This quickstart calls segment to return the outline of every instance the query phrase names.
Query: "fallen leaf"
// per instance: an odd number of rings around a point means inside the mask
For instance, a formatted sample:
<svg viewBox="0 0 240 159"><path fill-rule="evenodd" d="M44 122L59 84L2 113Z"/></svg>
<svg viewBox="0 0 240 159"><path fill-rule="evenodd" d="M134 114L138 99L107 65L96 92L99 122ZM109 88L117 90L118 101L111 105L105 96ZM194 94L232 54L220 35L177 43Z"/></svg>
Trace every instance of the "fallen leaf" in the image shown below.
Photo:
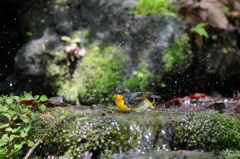
<svg viewBox="0 0 240 159"><path fill-rule="evenodd" d="M204 123L207 123L211 120L205 120Z"/></svg>
<svg viewBox="0 0 240 159"><path fill-rule="evenodd" d="M44 120L49 118L51 115L51 113L49 112L47 114L43 114L43 115L39 117Z"/></svg>
<svg viewBox="0 0 240 159"><path fill-rule="evenodd" d="M49 99L51 104L58 106L67 106L67 105L64 99L64 96L55 96L57 97L52 97Z"/></svg>
<svg viewBox="0 0 240 159"><path fill-rule="evenodd" d="M183 19L184 21L192 26L194 26L199 23L206 22L212 26L212 27L221 29L230 30L229 23L225 14L225 12L222 7L227 7L231 10L234 6L234 2L231 0L197 0L199 1L193 0L171 0L173 4L181 8L181 9L180 13L183 15Z"/></svg>

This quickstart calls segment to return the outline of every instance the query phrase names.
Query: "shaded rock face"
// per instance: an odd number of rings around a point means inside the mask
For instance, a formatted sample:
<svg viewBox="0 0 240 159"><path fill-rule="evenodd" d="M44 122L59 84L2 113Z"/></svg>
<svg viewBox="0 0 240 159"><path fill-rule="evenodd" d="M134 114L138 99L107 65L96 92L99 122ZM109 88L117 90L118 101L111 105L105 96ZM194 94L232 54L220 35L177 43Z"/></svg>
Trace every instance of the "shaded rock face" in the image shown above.
<svg viewBox="0 0 240 159"><path fill-rule="evenodd" d="M57 34L53 32L48 29L47 28L44 32L43 36L41 38L32 40L19 50L17 55L15 58L15 69L17 73L18 74L22 77L29 76L29 75L38 76L44 76L46 71L44 65L48 59L43 57L45 56L45 57L49 56L49 54L63 51L63 49L61 46L60 36ZM45 59L46 61L43 60Z"/></svg>
<svg viewBox="0 0 240 159"><path fill-rule="evenodd" d="M20 23L20 27L25 39L28 41L18 52L15 58L15 71L13 77L8 77L5 83L0 84L5 88L5 92L13 91L18 94L24 91L42 92L51 96L52 92L51 82L46 83L46 72L47 64L52 58L56 52L64 53L62 40L60 40L63 35L71 36L75 31L87 29L93 39L98 39L98 45L103 46L107 44L113 45L118 45L121 49L121 54L126 54L130 57L130 61L125 64L124 76L129 77L138 69L139 64L144 63L148 63L149 74L156 76L155 81L159 81L163 73L163 65L168 61L164 61L162 51L168 47L170 42L174 41L174 36L180 36L182 29L182 22L170 16L162 15L153 15L146 17L140 17L130 14L137 0L130 0L120 1L114 0L110 1L102 0L101 1L95 0L89 1L85 1L64 1L60 2L50 1L42 1L37 4L29 1L26 1L21 4L19 11ZM31 36L25 34L30 32ZM41 85L41 89L36 87ZM149 83L153 82L149 80Z"/></svg>

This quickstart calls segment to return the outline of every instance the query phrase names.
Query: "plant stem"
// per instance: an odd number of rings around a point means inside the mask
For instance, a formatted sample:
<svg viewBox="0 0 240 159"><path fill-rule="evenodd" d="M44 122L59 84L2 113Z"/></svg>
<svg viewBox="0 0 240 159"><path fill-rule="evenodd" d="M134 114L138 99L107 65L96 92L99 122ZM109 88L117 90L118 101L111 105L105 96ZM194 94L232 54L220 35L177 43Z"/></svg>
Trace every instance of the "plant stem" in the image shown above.
<svg viewBox="0 0 240 159"><path fill-rule="evenodd" d="M22 159L29 159L34 151L40 144L41 143L43 142L40 138L34 145L27 153L25 157Z"/></svg>

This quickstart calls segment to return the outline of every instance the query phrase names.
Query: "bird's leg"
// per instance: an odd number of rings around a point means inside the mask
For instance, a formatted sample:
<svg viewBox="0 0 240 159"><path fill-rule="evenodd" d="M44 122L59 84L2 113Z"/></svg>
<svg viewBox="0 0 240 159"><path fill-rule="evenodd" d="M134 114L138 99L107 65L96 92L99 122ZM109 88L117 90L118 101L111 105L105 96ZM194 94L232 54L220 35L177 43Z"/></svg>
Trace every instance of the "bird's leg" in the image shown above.
<svg viewBox="0 0 240 159"><path fill-rule="evenodd" d="M152 103L154 106L155 108L155 99L154 97Z"/></svg>
<svg viewBox="0 0 240 159"><path fill-rule="evenodd" d="M132 110L128 113L130 114L133 114L137 113L134 109L130 109Z"/></svg>

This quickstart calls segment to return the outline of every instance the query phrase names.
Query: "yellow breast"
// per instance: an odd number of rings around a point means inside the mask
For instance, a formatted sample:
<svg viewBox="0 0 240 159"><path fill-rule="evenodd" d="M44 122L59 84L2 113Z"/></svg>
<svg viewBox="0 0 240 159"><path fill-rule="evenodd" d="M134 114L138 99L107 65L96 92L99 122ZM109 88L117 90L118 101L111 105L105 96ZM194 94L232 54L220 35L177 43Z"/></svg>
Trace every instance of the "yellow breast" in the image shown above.
<svg viewBox="0 0 240 159"><path fill-rule="evenodd" d="M115 95L115 102L118 107L121 111L131 111L131 108L128 108L124 103L123 96L119 95Z"/></svg>

